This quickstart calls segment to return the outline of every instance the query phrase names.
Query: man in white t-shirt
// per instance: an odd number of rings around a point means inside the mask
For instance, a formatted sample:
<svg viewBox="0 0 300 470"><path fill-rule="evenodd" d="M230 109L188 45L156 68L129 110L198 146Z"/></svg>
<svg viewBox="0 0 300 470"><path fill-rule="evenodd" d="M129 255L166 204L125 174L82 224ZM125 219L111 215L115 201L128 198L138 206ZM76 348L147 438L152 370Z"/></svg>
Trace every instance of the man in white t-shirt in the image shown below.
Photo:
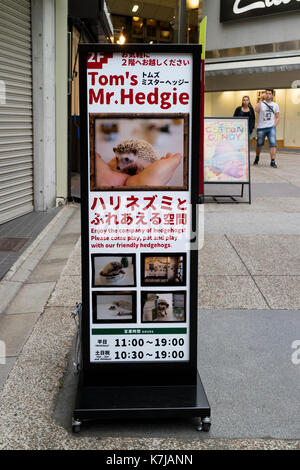
<svg viewBox="0 0 300 470"><path fill-rule="evenodd" d="M276 128L280 120L280 114L279 107L277 103L273 102L274 90L272 89L266 89L262 94L258 103L255 108L255 112L259 113L257 131L257 138L256 157L253 165L257 165L259 161L261 150L264 145L265 139L267 136L269 143L271 159L271 167L277 168L276 161L275 162L276 156L277 145L276 132Z"/></svg>

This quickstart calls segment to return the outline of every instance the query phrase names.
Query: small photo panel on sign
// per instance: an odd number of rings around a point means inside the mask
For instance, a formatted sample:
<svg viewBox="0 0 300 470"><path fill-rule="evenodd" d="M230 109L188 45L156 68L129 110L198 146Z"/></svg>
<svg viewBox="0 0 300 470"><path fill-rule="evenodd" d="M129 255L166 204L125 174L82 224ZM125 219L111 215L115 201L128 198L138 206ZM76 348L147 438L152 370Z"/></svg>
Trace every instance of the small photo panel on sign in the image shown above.
<svg viewBox="0 0 300 470"><path fill-rule="evenodd" d="M159 323L164 322L186 322L186 292L177 291L175 292L167 292L157 291L145 292L145 291L141 293L142 312L142 323L155 322Z"/></svg>
<svg viewBox="0 0 300 470"><path fill-rule="evenodd" d="M106 292L93 292L92 296L93 306L93 323L136 323L136 292L126 291L114 291L109 292L105 291Z"/></svg>
<svg viewBox="0 0 300 470"><path fill-rule="evenodd" d="M186 286L186 253L168 254L156 254L152 256L147 254L141 254L141 282L142 286L155 286L159 285L176 286Z"/></svg>
<svg viewBox="0 0 300 470"><path fill-rule="evenodd" d="M113 254L92 254L92 287L136 287L136 272L135 254L129 254L115 255Z"/></svg>

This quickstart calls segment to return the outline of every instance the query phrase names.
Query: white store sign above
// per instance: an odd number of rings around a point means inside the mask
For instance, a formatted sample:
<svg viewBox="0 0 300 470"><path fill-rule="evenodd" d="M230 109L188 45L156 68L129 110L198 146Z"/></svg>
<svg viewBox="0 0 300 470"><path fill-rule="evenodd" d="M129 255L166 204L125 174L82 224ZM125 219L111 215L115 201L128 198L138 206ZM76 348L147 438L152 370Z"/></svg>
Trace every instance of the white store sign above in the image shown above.
<svg viewBox="0 0 300 470"><path fill-rule="evenodd" d="M220 22L223 23L242 19L253 18L262 16L286 13L296 11L300 11L300 0L261 0L257 1L245 0L221 0L220 18Z"/></svg>

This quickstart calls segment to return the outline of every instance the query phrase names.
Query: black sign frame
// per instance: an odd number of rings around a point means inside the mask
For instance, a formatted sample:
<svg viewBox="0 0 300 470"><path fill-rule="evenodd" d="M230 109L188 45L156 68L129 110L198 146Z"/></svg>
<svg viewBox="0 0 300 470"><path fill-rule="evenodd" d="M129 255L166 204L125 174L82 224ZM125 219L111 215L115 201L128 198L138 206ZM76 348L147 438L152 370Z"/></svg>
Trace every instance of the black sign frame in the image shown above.
<svg viewBox="0 0 300 470"><path fill-rule="evenodd" d="M201 45L171 44L166 45L130 44L125 45L97 44L81 44L79 48L81 152L81 196L82 200L81 215L82 243L82 297L81 342L82 361L80 369L79 386L73 419L77 424L86 419L97 419L101 417L119 417L122 410L129 408L131 414L142 408L147 415L155 416L155 412L159 412L158 416L177 416L181 414L198 417L210 417L210 408L197 369L198 332L197 317L198 251L194 250L191 256L190 271L190 290L189 361L183 362L151 363L90 363L90 307L89 260L86 255L89 251L89 209L88 166L86 160L88 156L88 117L87 94L87 58L89 53L170 53L188 53L193 56L192 121L191 155L192 159L191 192L192 214L192 232L196 232L196 211L199 198L199 178L202 173L200 153L200 140L199 135L201 94L200 90L201 76L201 53L202 49ZM142 399L140 389L143 388L143 393L151 395L155 402L153 387L163 389L162 396L170 392L173 397L170 402L160 406L146 406L140 403ZM117 407L110 403L112 393L120 389L120 396L127 387L132 391ZM172 409L172 402L177 391L182 398L182 407L178 407L178 401ZM182 396L185 388L187 400Z"/></svg>

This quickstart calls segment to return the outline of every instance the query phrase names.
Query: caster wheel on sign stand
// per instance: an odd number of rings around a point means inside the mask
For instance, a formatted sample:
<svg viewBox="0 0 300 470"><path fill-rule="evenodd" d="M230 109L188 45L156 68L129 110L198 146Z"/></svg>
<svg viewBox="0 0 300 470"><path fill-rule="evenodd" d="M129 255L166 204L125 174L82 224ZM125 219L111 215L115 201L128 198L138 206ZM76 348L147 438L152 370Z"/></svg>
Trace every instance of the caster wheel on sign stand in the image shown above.
<svg viewBox="0 0 300 470"><path fill-rule="evenodd" d="M202 420L200 417L197 421L197 423L195 425L195 429L199 432L203 431Z"/></svg>
<svg viewBox="0 0 300 470"><path fill-rule="evenodd" d="M199 432L209 432L211 425L211 419L208 417L202 419L200 418L198 423L196 426L196 430Z"/></svg>
<svg viewBox="0 0 300 470"><path fill-rule="evenodd" d="M203 432L208 432L210 431L211 423L211 418L209 417L207 417L202 420L202 427Z"/></svg>
<svg viewBox="0 0 300 470"><path fill-rule="evenodd" d="M211 424L209 423L204 423L202 426L203 433L204 432L209 432L210 430Z"/></svg>
<svg viewBox="0 0 300 470"><path fill-rule="evenodd" d="M73 420L72 427L73 434L74 433L80 433L81 429L81 423L82 425L81 421L77 420Z"/></svg>

